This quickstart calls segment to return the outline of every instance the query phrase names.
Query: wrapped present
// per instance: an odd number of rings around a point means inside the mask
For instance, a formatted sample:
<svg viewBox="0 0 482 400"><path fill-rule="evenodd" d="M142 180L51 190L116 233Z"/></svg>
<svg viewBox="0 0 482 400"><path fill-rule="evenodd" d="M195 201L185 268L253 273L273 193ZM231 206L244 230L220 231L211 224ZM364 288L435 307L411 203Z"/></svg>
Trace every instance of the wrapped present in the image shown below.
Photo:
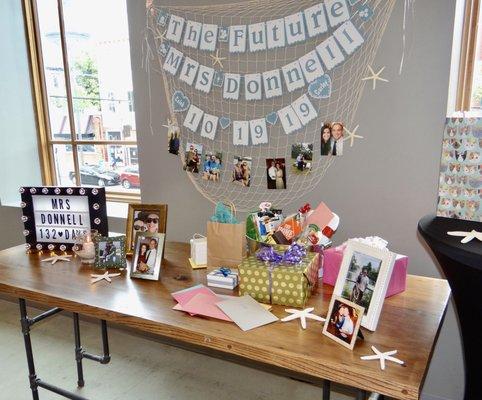
<svg viewBox="0 0 482 400"><path fill-rule="evenodd" d="M216 269L207 274L207 285L213 287L228 289L234 289L238 285L239 279L238 272L229 268L225 267L220 268Z"/></svg>
<svg viewBox="0 0 482 400"><path fill-rule="evenodd" d="M260 302L297 307L304 307L307 299L318 283L319 253L307 253L299 263L293 264L286 263L285 261L279 263L260 260L255 256L251 256L245 259L238 267L240 280L239 287L240 295L249 295Z"/></svg>
<svg viewBox="0 0 482 400"><path fill-rule="evenodd" d="M324 250L323 255L323 283L328 285L335 286L341 266L346 245L342 243L342 245ZM400 254L396 254L396 258L388 288L385 297L389 297L402 292L406 290L406 282L408 263L408 257Z"/></svg>

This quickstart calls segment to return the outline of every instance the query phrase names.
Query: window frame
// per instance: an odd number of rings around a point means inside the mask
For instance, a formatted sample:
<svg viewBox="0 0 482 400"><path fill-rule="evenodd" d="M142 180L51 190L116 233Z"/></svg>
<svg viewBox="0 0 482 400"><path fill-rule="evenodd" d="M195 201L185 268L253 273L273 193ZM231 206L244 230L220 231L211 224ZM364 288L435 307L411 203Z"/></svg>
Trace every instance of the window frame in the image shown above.
<svg viewBox="0 0 482 400"><path fill-rule="evenodd" d="M81 186L80 178L79 153L78 147L84 145L118 145L127 147L138 146L137 140L78 140L77 135L73 107L73 101L63 13L63 5L62 0L57 0L57 5L59 21L59 29L66 90L67 110L69 115L70 135L70 140L58 140L52 138L49 116L49 108L46 82L42 54L41 39L37 9L37 0L23 0L22 2L29 60L31 74L32 94L34 102L38 141L38 151L43 184L48 186L57 185L57 178L54 159L53 149L55 145L70 145L72 149L76 185ZM105 193L108 201L131 203L141 203L141 193L109 192Z"/></svg>
<svg viewBox="0 0 482 400"><path fill-rule="evenodd" d="M460 53L458 59L458 63L457 86L455 104L455 111L471 111L471 101L475 59L477 50L477 41L479 13L481 0L465 0L464 3L462 31L460 37ZM456 40L454 36L454 45Z"/></svg>

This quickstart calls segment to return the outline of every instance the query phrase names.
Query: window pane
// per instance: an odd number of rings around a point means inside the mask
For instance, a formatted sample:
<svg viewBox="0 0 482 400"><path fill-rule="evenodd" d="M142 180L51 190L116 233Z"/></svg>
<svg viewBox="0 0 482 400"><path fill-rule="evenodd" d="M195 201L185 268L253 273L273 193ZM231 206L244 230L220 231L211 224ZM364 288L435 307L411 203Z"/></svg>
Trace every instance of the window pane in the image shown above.
<svg viewBox="0 0 482 400"><path fill-rule="evenodd" d="M61 45L59 24L57 4L57 0L43 0L37 2L42 55L49 111L49 119L52 137L55 140L70 140L70 126L66 95L66 89Z"/></svg>
<svg viewBox="0 0 482 400"><path fill-rule="evenodd" d="M74 166L72 150L72 146L68 145L53 145L53 153L55 166L57 185L62 186L67 186L76 185Z"/></svg>
<svg viewBox="0 0 482 400"><path fill-rule="evenodd" d="M134 109L132 98L132 84L129 41L126 5L126 0L64 0L64 15L75 119L76 131L78 140L136 140L135 131ZM105 15L109 15L107 24ZM97 123L94 129L93 123Z"/></svg>
<svg viewBox="0 0 482 400"><path fill-rule="evenodd" d="M482 110L482 30L479 23L477 31L477 36L475 56L473 71L472 89L471 100L471 110ZM479 7L479 19L482 18L481 11L482 13L482 1Z"/></svg>
<svg viewBox="0 0 482 400"><path fill-rule="evenodd" d="M139 178L137 146L113 145L89 145L78 145L79 166L82 185L93 186L105 186L108 192L118 192L139 194L140 182Z"/></svg>

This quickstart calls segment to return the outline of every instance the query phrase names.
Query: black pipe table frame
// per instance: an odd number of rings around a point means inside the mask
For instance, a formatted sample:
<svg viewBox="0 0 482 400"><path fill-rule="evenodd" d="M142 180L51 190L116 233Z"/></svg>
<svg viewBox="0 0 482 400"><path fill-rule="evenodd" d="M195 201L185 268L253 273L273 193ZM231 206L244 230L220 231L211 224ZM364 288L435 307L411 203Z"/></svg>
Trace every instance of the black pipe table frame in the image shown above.
<svg viewBox="0 0 482 400"><path fill-rule="evenodd" d="M38 377L36 372L30 334L31 328L37 323L47 318L55 315L63 311L60 307L55 307L40 314L32 318L28 317L26 302L24 298L19 298L21 330L23 335L26 353L29 374L28 376L33 400L39 400L38 387L55 393L63 397L74 400L89 400L84 397L44 381ZM101 364L108 364L111 359L109 349L107 323L105 320L101 320L101 331L103 354L102 356L92 354L85 351L81 346L79 314L74 312L73 315L75 346L75 356L78 380L77 381L78 387L84 387L85 383L83 369L82 360L87 359L98 362ZM331 390L331 381L323 380L322 397L323 400L330 400ZM356 400L365 400L367 397L367 392L361 389L357 389ZM379 395L378 400L384 400L383 396Z"/></svg>

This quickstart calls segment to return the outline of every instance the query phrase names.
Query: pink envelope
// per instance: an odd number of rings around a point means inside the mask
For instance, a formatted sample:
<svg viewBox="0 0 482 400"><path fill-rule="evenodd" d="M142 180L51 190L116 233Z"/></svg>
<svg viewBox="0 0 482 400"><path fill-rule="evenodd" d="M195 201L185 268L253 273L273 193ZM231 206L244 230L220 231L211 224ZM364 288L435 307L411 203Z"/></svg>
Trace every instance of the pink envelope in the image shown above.
<svg viewBox="0 0 482 400"><path fill-rule="evenodd" d="M189 313L210 317L227 321L232 322L232 319L227 316L221 309L217 307L216 303L222 301L217 295L212 296L211 294L198 293L194 296L186 303L181 305L183 310Z"/></svg>
<svg viewBox="0 0 482 400"><path fill-rule="evenodd" d="M200 284L177 292L171 293L171 296L182 306L190 300L197 294L204 294L213 296L217 296L213 291L204 285Z"/></svg>

